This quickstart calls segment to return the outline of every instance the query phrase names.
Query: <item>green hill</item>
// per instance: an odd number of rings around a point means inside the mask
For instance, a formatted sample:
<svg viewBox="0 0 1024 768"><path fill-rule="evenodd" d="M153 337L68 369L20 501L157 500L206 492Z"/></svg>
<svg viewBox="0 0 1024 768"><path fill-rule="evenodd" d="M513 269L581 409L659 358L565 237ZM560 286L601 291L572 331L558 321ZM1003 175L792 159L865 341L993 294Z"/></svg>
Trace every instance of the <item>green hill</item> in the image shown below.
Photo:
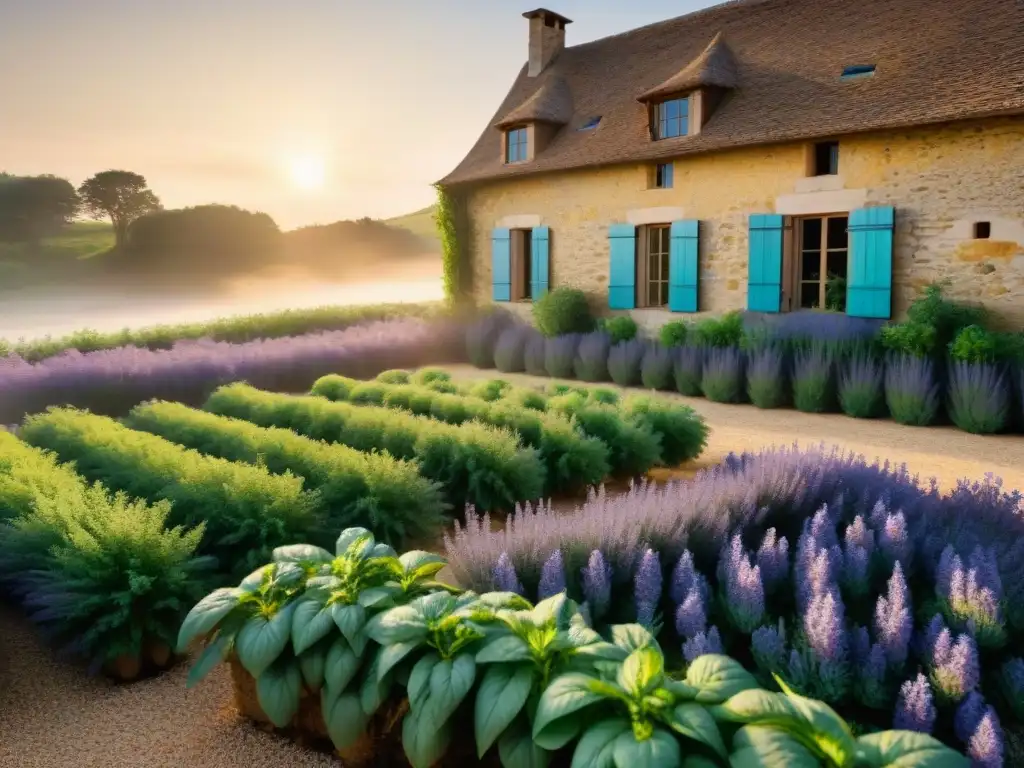
<svg viewBox="0 0 1024 768"><path fill-rule="evenodd" d="M435 206L432 205L416 212L384 220L386 224L406 229L423 238L432 241L438 240L434 216Z"/></svg>
<svg viewBox="0 0 1024 768"><path fill-rule="evenodd" d="M93 221L79 221L72 224L59 234L49 238L44 238L34 252L29 245L18 243L0 243L0 262L23 262L27 260L42 261L76 259L87 259L111 249L115 240L113 230L109 223Z"/></svg>

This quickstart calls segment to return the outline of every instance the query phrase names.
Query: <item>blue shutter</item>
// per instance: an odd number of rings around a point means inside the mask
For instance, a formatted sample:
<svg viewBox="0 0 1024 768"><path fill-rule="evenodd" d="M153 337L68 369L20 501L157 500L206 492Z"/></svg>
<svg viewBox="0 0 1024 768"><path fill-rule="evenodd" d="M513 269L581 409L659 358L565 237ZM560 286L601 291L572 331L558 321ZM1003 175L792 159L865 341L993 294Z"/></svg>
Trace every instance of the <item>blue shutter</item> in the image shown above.
<svg viewBox="0 0 1024 768"><path fill-rule="evenodd" d="M783 216L778 214L752 214L749 218L748 292L747 309L751 311L774 313L779 313L781 306L781 293L783 250Z"/></svg>
<svg viewBox="0 0 1024 768"><path fill-rule="evenodd" d="M669 295L668 300L669 310L675 312L698 312L699 238L699 223L696 219L672 222L670 231L669 278Z"/></svg>
<svg viewBox="0 0 1024 768"><path fill-rule="evenodd" d="M636 227L628 224L612 224L609 229L610 261L609 284L609 309L635 309L636 253Z"/></svg>
<svg viewBox="0 0 1024 768"><path fill-rule="evenodd" d="M548 292L549 282L549 264L550 236L548 227L537 227L532 230L531 241L531 270L530 279L532 300L536 301Z"/></svg>
<svg viewBox="0 0 1024 768"><path fill-rule="evenodd" d="M894 207L874 207L852 211L848 220L850 257L848 266L846 314L853 316L887 319L891 317L891 297L894 211Z"/></svg>
<svg viewBox="0 0 1024 768"><path fill-rule="evenodd" d="M510 230L503 228L493 229L492 236L492 297L494 302L510 302L511 288L511 249Z"/></svg>

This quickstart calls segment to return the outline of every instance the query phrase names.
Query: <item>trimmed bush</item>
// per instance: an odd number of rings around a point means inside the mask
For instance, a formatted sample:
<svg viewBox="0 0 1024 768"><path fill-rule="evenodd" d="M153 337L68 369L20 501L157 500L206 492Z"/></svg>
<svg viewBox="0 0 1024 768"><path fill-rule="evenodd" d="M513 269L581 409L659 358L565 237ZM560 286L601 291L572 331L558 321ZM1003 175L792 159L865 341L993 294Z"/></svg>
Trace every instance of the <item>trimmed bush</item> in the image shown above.
<svg viewBox="0 0 1024 768"><path fill-rule="evenodd" d="M733 311L716 318L707 318L698 322L689 332L688 341L696 345L717 348L739 347L743 337L743 318L740 312Z"/></svg>
<svg viewBox="0 0 1024 768"><path fill-rule="evenodd" d="M452 378L450 373L441 368L429 367L423 367L414 372L410 378L410 383L415 385L424 386L431 386L437 384L447 384L451 383Z"/></svg>
<svg viewBox="0 0 1024 768"><path fill-rule="evenodd" d="M549 376L556 378L573 378L575 371L574 365L578 348L582 338L581 334L568 334L546 339L545 348L545 367Z"/></svg>
<svg viewBox="0 0 1024 768"><path fill-rule="evenodd" d="M346 399L356 404L373 405L379 405L383 404L385 392L387 391L388 385L382 382L372 381L367 382L361 382L354 386Z"/></svg>
<svg viewBox="0 0 1024 768"><path fill-rule="evenodd" d="M885 322L877 319L853 317L842 313L816 310L799 310L794 312L776 313L748 313L744 320L744 346L751 351L769 345L779 346L788 356L800 350L808 350L817 345L827 345L839 360L857 353L872 351L877 343L877 335Z"/></svg>
<svg viewBox="0 0 1024 768"><path fill-rule="evenodd" d="M1009 420L1011 399L1010 384L1002 367L992 364L954 361L949 368L949 415L956 426L965 431L976 434L990 434L1002 431Z"/></svg>
<svg viewBox="0 0 1024 768"><path fill-rule="evenodd" d="M880 333L880 340L883 348L892 353L900 355L908 355L916 357L928 357L934 355L939 345L937 333L934 326L918 323L909 322L884 326Z"/></svg>
<svg viewBox="0 0 1024 768"><path fill-rule="evenodd" d="M686 345L678 348L674 362L673 371L676 388L679 393L688 396L695 397L703 395L702 385L703 373L706 354L702 347Z"/></svg>
<svg viewBox="0 0 1024 768"><path fill-rule="evenodd" d="M408 370L392 369L383 372L375 376L376 380L388 384L408 384L410 381L411 374Z"/></svg>
<svg viewBox="0 0 1024 768"><path fill-rule="evenodd" d="M525 387L515 387L506 392L503 399L506 401L527 409L542 412L546 411L547 407L547 399L541 392Z"/></svg>
<svg viewBox="0 0 1024 768"><path fill-rule="evenodd" d="M573 417L587 435L598 438L608 447L612 475L630 477L642 475L661 462L661 440L648 428L634 423L623 416L615 406L591 402L578 393L551 397L548 402L549 411Z"/></svg>
<svg viewBox="0 0 1024 768"><path fill-rule="evenodd" d="M747 379L747 394L752 404L759 408L778 408L785 404L787 397L785 357L781 349L774 345L767 345L750 353L746 371Z"/></svg>
<svg viewBox="0 0 1024 768"><path fill-rule="evenodd" d="M709 430L703 418L688 406L671 402L662 398L646 396L631 396L622 402L621 412L638 425L659 436L661 445L661 464L672 467L699 457L706 447Z"/></svg>
<svg viewBox="0 0 1024 768"><path fill-rule="evenodd" d="M627 315L609 318L604 320L600 324L600 329L608 334L612 344L617 344L637 338L638 329L637 322Z"/></svg>
<svg viewBox="0 0 1024 768"><path fill-rule="evenodd" d="M1001 350L1000 335L989 331L977 325L971 325L960 330L949 345L949 354L952 361L974 364L993 364L999 360Z"/></svg>
<svg viewBox="0 0 1024 768"><path fill-rule="evenodd" d="M611 344L609 335L600 331L584 335L578 344L574 365L574 372L579 380L589 382L600 382L608 380L608 356Z"/></svg>
<svg viewBox="0 0 1024 768"><path fill-rule="evenodd" d="M199 411L177 403L156 402L136 406L126 419L127 426L157 435L187 448L232 461L263 466L275 473L291 473L303 478L306 488L318 491L323 529L312 538L326 542L337 529L355 525L368 528L380 539L392 545L401 545L437 535L444 521L445 506L439 486L421 477L415 464L395 459L385 454L368 454L340 445L311 440L286 429L260 427L247 422Z"/></svg>
<svg viewBox="0 0 1024 768"><path fill-rule="evenodd" d="M540 334L535 331L528 338L524 352L524 365L526 373L535 376L547 376L546 359L546 339Z"/></svg>
<svg viewBox="0 0 1024 768"><path fill-rule="evenodd" d="M812 413L823 413L834 409L836 398L835 373L835 357L829 350L819 344L807 350L800 350L795 354L792 381L793 403L797 410Z"/></svg>
<svg viewBox="0 0 1024 768"><path fill-rule="evenodd" d="M518 438L510 432L473 423L456 426L386 408L364 407L313 396L280 395L261 391L241 383L219 388L203 407L210 412L243 419L265 427L283 427L314 439L343 444L361 451L386 451L396 458L418 461L422 476L441 484L447 501L456 509L472 504L484 510L511 509L516 502L540 498L544 484L544 469L534 449L520 449Z"/></svg>
<svg viewBox="0 0 1024 768"><path fill-rule="evenodd" d="M893 419L900 424L918 426L927 426L934 421L940 405L940 388L936 378L934 364L930 359L910 354L891 355L886 362L885 379L885 398L888 409Z"/></svg>
<svg viewBox="0 0 1024 768"><path fill-rule="evenodd" d="M704 394L709 400L722 403L741 403L745 395L744 354L738 347L708 348L704 362L701 381L701 388Z"/></svg>
<svg viewBox="0 0 1024 768"><path fill-rule="evenodd" d="M603 387L596 387L588 389L587 396L590 401L597 403L609 405L617 405L620 401L620 396L617 391Z"/></svg>
<svg viewBox="0 0 1024 768"><path fill-rule="evenodd" d="M494 356L495 367L502 372L523 372L525 368L525 355L527 343L535 333L533 329L527 326L517 324L504 329L499 336L495 345Z"/></svg>
<svg viewBox="0 0 1024 768"><path fill-rule="evenodd" d="M662 325L659 331L659 341L662 346L668 348L680 347L686 344L687 340L689 325L684 321L671 321Z"/></svg>
<svg viewBox="0 0 1024 768"><path fill-rule="evenodd" d="M494 353L497 340L503 332L515 321L506 311L498 309L490 312L479 317L466 328L466 346L469 359L474 366L485 369L495 367Z"/></svg>
<svg viewBox="0 0 1024 768"><path fill-rule="evenodd" d="M944 349L954 338L960 330L969 326L984 326L987 319L984 308L951 301L945 298L943 284L931 284L925 288L923 294L914 300L908 309L908 319L910 323L934 329L936 347Z"/></svg>
<svg viewBox="0 0 1024 768"><path fill-rule="evenodd" d="M424 416L430 415L434 396L437 392L433 389L412 384L406 385L392 385L384 395L383 403L386 407L409 411L414 414ZM339 400L347 399L343 394L328 399Z"/></svg>
<svg viewBox="0 0 1024 768"><path fill-rule="evenodd" d="M532 309L535 326L545 337L552 338L568 334L583 334L591 332L595 325L585 294L578 289L562 287L550 291L534 302Z"/></svg>
<svg viewBox="0 0 1024 768"><path fill-rule="evenodd" d="M621 342L613 346L609 351L607 366L611 380L620 386L627 387L634 386L640 382L641 366L645 353L646 347L645 343L637 338L632 340Z"/></svg>
<svg viewBox="0 0 1024 768"><path fill-rule="evenodd" d="M884 369L880 360L875 356L863 353L854 356L842 362L840 372L838 394L841 409L846 415L857 418L873 418L881 415L885 405L884 386Z"/></svg>
<svg viewBox="0 0 1024 768"><path fill-rule="evenodd" d="M478 382L469 387L468 392L470 396L478 398L487 402L493 402L502 398L510 390L512 386L509 382L499 379L493 379L484 381Z"/></svg>
<svg viewBox="0 0 1024 768"><path fill-rule="evenodd" d="M546 468L546 492L569 492L600 483L610 471L607 447L598 439L586 436L567 419L558 415L538 412L544 410L520 407L512 398L516 393L507 389L501 390L511 399L488 402L475 397L441 394L423 390L424 395L432 399L430 415L448 424L459 425L471 421L512 430L521 438L524 444L537 449L541 461ZM335 399L330 394L351 389L334 381L339 377L328 376L317 382L313 389L313 394ZM545 408L548 400L538 392L533 392Z"/></svg>
<svg viewBox="0 0 1024 768"><path fill-rule="evenodd" d="M648 345L641 364L641 380L645 388L655 390L667 390L672 388L674 383L673 374L673 358L669 350L659 345Z"/></svg>
<svg viewBox="0 0 1024 768"><path fill-rule="evenodd" d="M26 419L20 435L30 444L55 452L63 461L73 461L78 472L88 479L139 498L171 502L170 524L191 527L205 524L200 553L216 556L223 572L241 577L266 560L274 548L314 530L322 530L317 517L320 501L316 494L303 491L303 479L290 475L272 475L265 467L240 464L207 456L147 433L135 431L109 418L71 409L53 409Z"/></svg>

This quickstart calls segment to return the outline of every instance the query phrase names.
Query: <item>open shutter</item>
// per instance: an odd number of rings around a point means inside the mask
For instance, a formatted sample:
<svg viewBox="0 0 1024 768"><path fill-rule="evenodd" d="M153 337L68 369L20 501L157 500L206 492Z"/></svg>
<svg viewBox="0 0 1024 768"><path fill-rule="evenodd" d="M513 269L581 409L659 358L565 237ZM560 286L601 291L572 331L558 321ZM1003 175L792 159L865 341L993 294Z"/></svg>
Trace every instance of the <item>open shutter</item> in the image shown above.
<svg viewBox="0 0 1024 768"><path fill-rule="evenodd" d="M852 211L848 221L850 252L847 282L847 314L852 316L887 319L891 317L891 296L894 213L894 207L871 207Z"/></svg>
<svg viewBox="0 0 1024 768"><path fill-rule="evenodd" d="M669 310L675 312L698 312L699 240L699 223L696 219L672 222L670 229L669 280L669 294L668 298Z"/></svg>
<svg viewBox="0 0 1024 768"><path fill-rule="evenodd" d="M509 302L511 295L511 243L510 230L505 228L497 228L492 231L492 297L494 302Z"/></svg>
<svg viewBox="0 0 1024 768"><path fill-rule="evenodd" d="M781 293L783 250L783 216L776 214L754 214L749 217L748 295L747 306L748 311L779 313L781 305Z"/></svg>
<svg viewBox="0 0 1024 768"><path fill-rule="evenodd" d="M635 309L636 257L636 227L629 224L613 224L609 229L610 261L609 286L609 309Z"/></svg>
<svg viewBox="0 0 1024 768"><path fill-rule="evenodd" d="M549 265L550 235L548 227L537 227L532 230L531 241L531 263L530 268L531 294L532 300L536 301L548 292L549 282Z"/></svg>

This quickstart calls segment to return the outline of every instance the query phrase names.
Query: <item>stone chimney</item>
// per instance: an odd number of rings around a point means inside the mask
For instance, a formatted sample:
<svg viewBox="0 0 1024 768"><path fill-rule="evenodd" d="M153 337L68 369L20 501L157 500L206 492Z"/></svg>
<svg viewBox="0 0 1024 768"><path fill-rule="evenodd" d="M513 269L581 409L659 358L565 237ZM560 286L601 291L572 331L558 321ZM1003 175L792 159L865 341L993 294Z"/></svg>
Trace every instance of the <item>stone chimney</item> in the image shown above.
<svg viewBox="0 0 1024 768"><path fill-rule="evenodd" d="M522 15L529 20L529 55L528 76L537 77L557 56L565 47L565 27L572 21L552 11L541 8Z"/></svg>

